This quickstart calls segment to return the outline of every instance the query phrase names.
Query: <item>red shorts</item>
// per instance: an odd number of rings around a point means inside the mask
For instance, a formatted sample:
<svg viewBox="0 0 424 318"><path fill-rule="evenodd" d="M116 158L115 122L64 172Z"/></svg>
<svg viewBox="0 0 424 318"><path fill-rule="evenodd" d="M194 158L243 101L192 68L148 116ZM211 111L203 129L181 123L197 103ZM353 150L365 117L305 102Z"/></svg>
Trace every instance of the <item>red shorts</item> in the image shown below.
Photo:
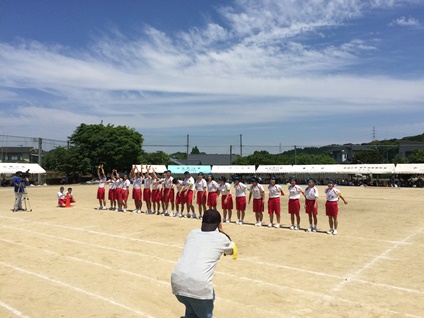
<svg viewBox="0 0 424 318"><path fill-rule="evenodd" d="M184 198L183 202L189 205L192 205L193 199L193 192L192 190L188 190L181 195L185 197Z"/></svg>
<svg viewBox="0 0 424 318"><path fill-rule="evenodd" d="M117 201L122 201L122 192L123 192L122 188L117 188L115 194L116 195L115 198Z"/></svg>
<svg viewBox="0 0 424 318"><path fill-rule="evenodd" d="M169 202L173 203L174 202L175 192L174 194L174 189L170 189L164 188L166 189L163 189L162 201L165 202Z"/></svg>
<svg viewBox="0 0 424 318"><path fill-rule="evenodd" d="M114 189L109 189L108 194L108 199L111 201L115 201L116 199L116 190Z"/></svg>
<svg viewBox="0 0 424 318"><path fill-rule="evenodd" d="M159 202L161 199L161 194L159 190L160 189L153 189L151 193L151 198L152 202Z"/></svg>
<svg viewBox="0 0 424 318"><path fill-rule="evenodd" d="M143 200L142 199L141 189L133 189L132 196L133 200L139 201Z"/></svg>
<svg viewBox="0 0 424 318"><path fill-rule="evenodd" d="M217 205L217 193L215 192L209 192L208 195L207 201L207 205L210 207L216 207Z"/></svg>
<svg viewBox="0 0 424 318"><path fill-rule="evenodd" d="M76 203L76 200L72 197L71 196L70 203Z"/></svg>
<svg viewBox="0 0 424 318"><path fill-rule="evenodd" d="M268 203L268 212L269 214L273 214L280 215L281 211L280 199L279 197L277 198L269 198Z"/></svg>
<svg viewBox="0 0 424 318"><path fill-rule="evenodd" d="M338 215L338 201L326 201L326 215L329 216L337 217Z"/></svg>
<svg viewBox="0 0 424 318"><path fill-rule="evenodd" d="M105 199L105 189L103 188L98 188L97 195L97 199L101 200Z"/></svg>
<svg viewBox="0 0 424 318"><path fill-rule="evenodd" d="M124 190L123 188L122 191L122 195L121 193L122 200L120 201L124 201L127 202L129 195L129 189Z"/></svg>
<svg viewBox="0 0 424 318"><path fill-rule="evenodd" d="M183 204L184 204L182 197L185 195L181 194L183 193L177 192L175 198L175 203L176 205Z"/></svg>
<svg viewBox="0 0 424 318"><path fill-rule="evenodd" d="M149 188L144 188L143 193L143 197L145 202L150 202L151 200L151 189Z"/></svg>
<svg viewBox="0 0 424 318"><path fill-rule="evenodd" d="M288 213L291 214L300 214L300 200L298 199L289 199L288 206Z"/></svg>
<svg viewBox="0 0 424 318"><path fill-rule="evenodd" d="M206 204L206 193L203 191L198 191L196 195L196 204L201 205Z"/></svg>
<svg viewBox="0 0 424 318"><path fill-rule="evenodd" d="M306 208L306 213L316 215L318 214L318 207L315 208L315 206L316 200L306 200L306 204L305 202Z"/></svg>
<svg viewBox="0 0 424 318"><path fill-rule="evenodd" d="M59 199L58 201L58 205L61 206L62 206L66 205L66 200L64 199Z"/></svg>
<svg viewBox="0 0 424 318"><path fill-rule="evenodd" d="M228 195L223 195L221 198L222 209L225 210L232 210L233 208L233 204L232 195L230 194ZM227 203L225 203L225 201L227 198L228 197Z"/></svg>
<svg viewBox="0 0 424 318"><path fill-rule="evenodd" d="M246 209L246 197L244 196L242 197L236 197L236 210L239 211L245 211Z"/></svg>
<svg viewBox="0 0 424 318"><path fill-rule="evenodd" d="M264 212L264 204L262 198L260 199L253 199L253 212L257 213L261 213Z"/></svg>

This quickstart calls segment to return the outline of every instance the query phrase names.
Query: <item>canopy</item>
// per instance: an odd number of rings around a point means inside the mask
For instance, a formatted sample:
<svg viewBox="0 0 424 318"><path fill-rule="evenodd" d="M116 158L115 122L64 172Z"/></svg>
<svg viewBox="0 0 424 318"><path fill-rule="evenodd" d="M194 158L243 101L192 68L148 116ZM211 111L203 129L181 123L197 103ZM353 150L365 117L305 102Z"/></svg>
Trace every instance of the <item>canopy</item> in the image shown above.
<svg viewBox="0 0 424 318"><path fill-rule="evenodd" d="M341 170L337 173L352 174L393 174L395 171L395 165L393 164L359 164L357 165L339 165L340 169Z"/></svg>
<svg viewBox="0 0 424 318"><path fill-rule="evenodd" d="M254 174L255 172L255 167L254 165L250 166L240 165L229 165L227 166L213 166L212 169L212 173L223 174Z"/></svg>
<svg viewBox="0 0 424 318"><path fill-rule="evenodd" d="M30 174L43 174L47 172L39 165L34 163L0 163L0 173L14 174L18 171L26 172L28 169Z"/></svg>
<svg viewBox="0 0 424 318"><path fill-rule="evenodd" d="M167 170L166 166L164 165L148 165L151 167L150 169L150 172L152 172L152 168L154 168L155 172L158 173L162 173ZM145 173L146 171L145 167L147 166L145 164L141 165L137 165L135 164L132 166L136 166L139 172L141 169L141 172Z"/></svg>
<svg viewBox="0 0 424 318"><path fill-rule="evenodd" d="M397 164L395 169L395 173L398 174L424 174L424 164Z"/></svg>
<svg viewBox="0 0 424 318"><path fill-rule="evenodd" d="M202 172L205 174L209 174L211 171L211 166L209 165L169 165L168 168L173 174L185 174L183 173L187 171L192 174L196 174L200 172Z"/></svg>
<svg viewBox="0 0 424 318"><path fill-rule="evenodd" d="M293 172L298 173L312 174L333 173L339 173L340 169L339 165L296 165L294 166L293 167Z"/></svg>
<svg viewBox="0 0 424 318"><path fill-rule="evenodd" d="M257 168L256 173L279 173L283 174L285 173L289 173L293 172L293 166L289 165L262 165Z"/></svg>

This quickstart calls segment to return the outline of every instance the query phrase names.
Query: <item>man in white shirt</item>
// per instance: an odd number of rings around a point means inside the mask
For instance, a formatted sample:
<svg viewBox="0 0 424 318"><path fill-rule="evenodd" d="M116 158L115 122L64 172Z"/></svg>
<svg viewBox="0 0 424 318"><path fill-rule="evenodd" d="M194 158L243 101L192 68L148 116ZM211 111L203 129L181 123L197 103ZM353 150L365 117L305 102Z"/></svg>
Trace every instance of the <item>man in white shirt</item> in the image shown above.
<svg viewBox="0 0 424 318"><path fill-rule="evenodd" d="M171 279L172 291L179 301L184 304L186 308L185 315L186 318L196 317L201 318L212 317L213 312L215 295L213 287L212 280L217 263L223 253L233 255L233 244L229 238L222 231L221 216L217 210L207 210L203 217L201 229L191 231L186 240L182 254L172 273Z"/></svg>

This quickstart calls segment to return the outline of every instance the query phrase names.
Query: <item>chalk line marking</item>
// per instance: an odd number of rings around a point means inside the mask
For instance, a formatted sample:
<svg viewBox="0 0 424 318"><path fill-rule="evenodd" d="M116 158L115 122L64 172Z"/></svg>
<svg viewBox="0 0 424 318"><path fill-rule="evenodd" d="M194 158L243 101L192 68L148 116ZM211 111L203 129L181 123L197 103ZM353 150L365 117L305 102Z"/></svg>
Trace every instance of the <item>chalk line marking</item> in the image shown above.
<svg viewBox="0 0 424 318"><path fill-rule="evenodd" d="M153 318L153 317L141 311L134 309L123 304L103 296L96 294L75 286L69 284L34 272L0 261L0 265L14 270L29 275L42 279L55 284L86 295L111 304L120 308L124 309L140 316L149 318Z"/></svg>
<svg viewBox="0 0 424 318"><path fill-rule="evenodd" d="M269 286L275 288L286 291L293 291L303 295L307 295L330 301L338 301L354 305L360 305L371 309L375 309L394 314L404 314L410 317L421 317L416 315L402 313L388 309L352 301L332 295L305 290L281 285L268 282L258 279L254 279L247 277L226 273L220 271L216 271L216 274L223 275L236 279L235 280L253 283L259 285ZM145 276L141 274L117 268L116 269L110 266L75 257L59 255L58 253L48 250L46 250L20 243L14 242L9 240L1 239L1 241L5 241L14 244L32 249L41 250L49 254L67 258L74 261L82 262L109 270L122 272L126 274L155 282L164 285L169 286L171 282ZM232 300L225 299L220 297L216 297L217 300L228 302L253 308L258 311L257 306L248 305ZM282 314L279 312L264 310L269 314L278 315ZM265 312L262 308L260 312ZM362 280L356 280L360 282ZM364 281L366 283L370 282Z"/></svg>
<svg viewBox="0 0 424 318"><path fill-rule="evenodd" d="M0 302L0 306L6 309L18 317L23 318L28 318L30 317L24 314L18 310L1 301Z"/></svg>
<svg viewBox="0 0 424 318"><path fill-rule="evenodd" d="M355 281L357 277L361 275L362 273L363 272L371 268L377 263L381 260L386 258L389 253L390 253L397 248L403 244L401 243L408 241L408 240L416 235L421 233L424 228L422 228L418 230L409 235L401 241L388 248L380 254L374 257L372 260L365 264L363 266L353 273L349 275L346 279L341 281L337 286L333 288L333 291L339 291L348 283L352 281Z"/></svg>

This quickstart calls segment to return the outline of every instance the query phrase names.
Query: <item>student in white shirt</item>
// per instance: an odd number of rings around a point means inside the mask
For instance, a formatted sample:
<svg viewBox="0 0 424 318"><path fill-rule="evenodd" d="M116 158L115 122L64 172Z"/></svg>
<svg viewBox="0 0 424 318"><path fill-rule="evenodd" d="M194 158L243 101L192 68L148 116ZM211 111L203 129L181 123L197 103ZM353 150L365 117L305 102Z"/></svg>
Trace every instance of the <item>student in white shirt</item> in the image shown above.
<svg viewBox="0 0 424 318"><path fill-rule="evenodd" d="M99 210L105 210L107 209L106 206L105 189L106 177L103 167L103 165L99 165L97 171L98 176L99 180L99 184L97 194L97 198L99 202Z"/></svg>
<svg viewBox="0 0 424 318"><path fill-rule="evenodd" d="M127 174L124 174L122 184L122 199L121 203L123 211L124 212L126 212L127 208L127 202L129 195L129 190L131 183L129 179Z"/></svg>
<svg viewBox="0 0 424 318"><path fill-rule="evenodd" d="M151 192L152 198L152 205L153 209L150 214L155 214L160 213L161 192L161 184L160 180L157 175L154 168L152 168L153 175L152 182L152 194Z"/></svg>
<svg viewBox="0 0 424 318"><path fill-rule="evenodd" d="M338 201L340 197L345 204L349 204L348 203L341 194L340 190L336 189L332 180L328 180L328 187L325 191L326 197L326 215L328 216L330 229L327 233L330 234L337 235L338 221Z"/></svg>
<svg viewBox="0 0 424 318"><path fill-rule="evenodd" d="M222 222L230 223L231 221L232 212L233 206L233 201L231 192L231 188L230 184L226 182L228 180L224 177L220 177L219 182L218 195L221 195L221 202L223 213L224 218L223 218ZM228 214L228 219L227 217Z"/></svg>
<svg viewBox="0 0 424 318"><path fill-rule="evenodd" d="M273 175L268 186L269 193L268 196L269 197L268 202L268 213L270 218L270 222L267 227L271 227L280 228L280 221L281 207L280 196L284 196L284 193L280 185L276 184L276 179ZM273 221L274 213L275 213L277 221L277 223L273 225Z"/></svg>
<svg viewBox="0 0 424 318"><path fill-rule="evenodd" d="M255 178L251 178L251 183L248 203L250 206L250 203L253 196L253 211L255 214L256 221L255 226L261 227L262 225L263 216L264 208L264 199L265 195L263 186L262 185L258 183L258 179L254 177Z"/></svg>
<svg viewBox="0 0 424 318"><path fill-rule="evenodd" d="M171 280L172 292L176 297L186 308L184 317L189 318L193 317L204 318L213 316L213 312L215 295L212 281L217 263L223 253L230 255L234 253L234 244L226 234L222 233L221 217L218 211L214 210L207 210L202 221L201 229L191 231L187 238L181 255L171 275Z"/></svg>
<svg viewBox="0 0 424 318"><path fill-rule="evenodd" d="M108 180L109 188L108 194L108 198L110 202L110 206L109 210L115 210L116 208L116 179L115 181L116 170L114 169L113 168L110 179Z"/></svg>
<svg viewBox="0 0 424 318"><path fill-rule="evenodd" d="M294 176L290 180L290 184L288 188L289 192L288 212L291 216L291 225L290 229L293 230L299 230L300 228L300 194L304 194L303 189L296 184L297 180ZM294 221L295 217L296 215L296 227Z"/></svg>
<svg viewBox="0 0 424 318"><path fill-rule="evenodd" d="M150 175L150 165L149 167L146 163L145 170L146 168L146 172L144 176L144 182L143 199L146 204L146 214L150 214L152 211L152 198L151 187L153 180L151 176Z"/></svg>
<svg viewBox="0 0 424 318"><path fill-rule="evenodd" d="M207 183L205 179L204 180L204 176L203 172L199 172L198 175L197 179L195 182L195 190L194 197L196 197L196 202L198 206L199 218L200 219L201 219L203 214L206 210L207 187Z"/></svg>
<svg viewBox="0 0 424 318"><path fill-rule="evenodd" d="M174 216L182 217L184 212L184 204L182 191L183 187L182 181L179 180L175 178L173 180L173 184L176 188L175 205L175 214Z"/></svg>
<svg viewBox="0 0 424 318"><path fill-rule="evenodd" d="M184 186L183 190L182 190L184 202L186 203L187 209L187 218L196 218L196 215L194 210L193 201L193 192L195 188L194 179L191 175L189 171L186 171L184 174L183 186ZM192 212L192 215L190 215L190 212Z"/></svg>
<svg viewBox="0 0 424 318"><path fill-rule="evenodd" d="M135 205L135 210L132 211L135 213L141 213L142 205L142 196L141 187L143 180L142 173L138 171L137 167L133 165L130 175L133 181L133 188L132 195Z"/></svg>
<svg viewBox="0 0 424 318"><path fill-rule="evenodd" d="M208 174L207 181L208 196L207 197L207 204L209 209L216 209L217 203L217 193L219 185L218 184L214 179L214 177L212 174Z"/></svg>
<svg viewBox="0 0 424 318"><path fill-rule="evenodd" d="M317 225L318 203L318 190L315 186L315 182L311 177L308 181L308 186L305 190L304 194L305 198L305 212L308 213L310 226L308 230L310 232L316 232L317 230Z"/></svg>
<svg viewBox="0 0 424 318"><path fill-rule="evenodd" d="M248 187L242 183L241 184L240 179L238 176L234 177L234 185L236 197L236 206L238 221L235 223L239 225L244 225L244 221L246 206L246 191Z"/></svg>
<svg viewBox="0 0 424 318"><path fill-rule="evenodd" d="M58 206L61 207L65 207L66 205L66 196L64 192L64 187L60 187L60 189L58 193L57 194L58 202Z"/></svg>

